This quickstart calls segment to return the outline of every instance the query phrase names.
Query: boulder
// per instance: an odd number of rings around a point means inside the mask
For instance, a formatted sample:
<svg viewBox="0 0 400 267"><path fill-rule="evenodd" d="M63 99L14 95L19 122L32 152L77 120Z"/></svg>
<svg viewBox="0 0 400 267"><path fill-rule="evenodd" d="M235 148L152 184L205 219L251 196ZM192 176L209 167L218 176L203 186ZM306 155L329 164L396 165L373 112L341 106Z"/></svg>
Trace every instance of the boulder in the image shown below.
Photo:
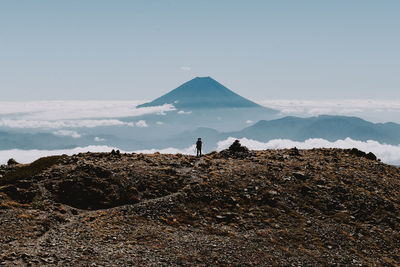
<svg viewBox="0 0 400 267"><path fill-rule="evenodd" d="M11 158L7 161L7 165L10 166L20 164L13 158Z"/></svg>
<svg viewBox="0 0 400 267"><path fill-rule="evenodd" d="M239 140L235 140L233 144L229 147L229 151L235 153L239 152L244 153L248 153L249 151L250 150L246 147L241 145Z"/></svg>
<svg viewBox="0 0 400 267"><path fill-rule="evenodd" d="M368 154L362 151L357 149L358 148L352 148L347 150L349 154L364 158L371 160L377 160L376 154L375 156L372 152L370 152Z"/></svg>

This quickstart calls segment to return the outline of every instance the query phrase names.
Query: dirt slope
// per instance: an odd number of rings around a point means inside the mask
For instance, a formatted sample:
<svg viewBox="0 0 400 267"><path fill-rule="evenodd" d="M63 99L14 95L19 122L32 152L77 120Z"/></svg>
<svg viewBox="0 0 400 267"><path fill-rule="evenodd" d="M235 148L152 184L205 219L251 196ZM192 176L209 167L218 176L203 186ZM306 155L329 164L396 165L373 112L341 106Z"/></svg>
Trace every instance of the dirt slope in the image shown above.
<svg viewBox="0 0 400 267"><path fill-rule="evenodd" d="M354 150L326 149L300 150L278 150L211 153L201 158L186 155L134 154L85 153L69 157L55 157L27 166L1 166L0 174L0 264L7 266L21 265L42 266L172 266L176 265L197 266L249 266L348 265L357 266L373 265L400 266L400 169L382 163Z"/></svg>

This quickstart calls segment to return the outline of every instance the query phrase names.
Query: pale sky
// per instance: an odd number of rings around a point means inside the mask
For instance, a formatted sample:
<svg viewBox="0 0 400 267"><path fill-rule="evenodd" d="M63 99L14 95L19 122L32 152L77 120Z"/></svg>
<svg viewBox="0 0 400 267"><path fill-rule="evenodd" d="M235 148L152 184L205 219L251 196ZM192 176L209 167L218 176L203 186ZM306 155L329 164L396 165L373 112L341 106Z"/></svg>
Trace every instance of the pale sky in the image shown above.
<svg viewBox="0 0 400 267"><path fill-rule="evenodd" d="M85 100L89 99L110 100L124 100L153 99L196 76L210 76L236 92L251 99L314 98L375 98L395 99L400 97L400 0L337 0L333 1L311 0L242 1L226 0L162 0L156 1L112 0L18 0L0 0L0 84L1 100Z"/></svg>

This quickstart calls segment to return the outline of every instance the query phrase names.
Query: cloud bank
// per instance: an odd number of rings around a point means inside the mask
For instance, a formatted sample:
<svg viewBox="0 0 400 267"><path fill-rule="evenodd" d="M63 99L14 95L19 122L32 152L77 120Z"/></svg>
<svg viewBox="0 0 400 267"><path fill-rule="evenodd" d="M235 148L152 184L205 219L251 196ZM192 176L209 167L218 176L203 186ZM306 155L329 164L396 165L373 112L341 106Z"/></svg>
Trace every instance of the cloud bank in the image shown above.
<svg viewBox="0 0 400 267"><path fill-rule="evenodd" d="M192 114L192 111L187 111L181 110L177 112L178 114L183 115L187 115Z"/></svg>
<svg viewBox="0 0 400 267"><path fill-rule="evenodd" d="M174 106L170 104L166 104L161 106L137 108L135 107L144 101L43 101L21 102L0 102L0 127L20 129L56 129L79 128L91 128L105 126L148 127L146 121L140 120L137 122L126 122L115 118L131 117L135 117L148 114L153 114L166 115L167 112L176 110Z"/></svg>
<svg viewBox="0 0 400 267"><path fill-rule="evenodd" d="M137 125L135 126L142 128L148 127L148 125L145 120L140 120L134 124Z"/></svg>
<svg viewBox="0 0 400 267"><path fill-rule="evenodd" d="M162 106L136 108L137 105L144 103L144 101L42 101L20 102L8 102L0 101L0 118L6 118L32 120L68 120L83 119L106 118L111 118L134 117L149 114L159 114L163 115L167 112L175 110L174 106L170 104L166 104Z"/></svg>
<svg viewBox="0 0 400 267"><path fill-rule="evenodd" d="M77 128L92 128L100 126L125 126L130 127L134 126L141 127L148 124L133 122L125 122L117 119L127 117L135 117L148 114L154 114L165 115L169 112L177 109L171 104L154 107L135 108L139 104L144 103L144 101L42 101L20 102L0 101L0 127L21 129L22 128L60 129ZM375 122L384 122L391 121L400 123L400 99L390 100L360 99L334 100L303 100L279 99L277 100L265 100L257 101L259 104L279 110L282 116L292 115L299 116L312 116L324 114L354 116L360 117ZM183 115L192 113L190 111L179 110L177 113ZM251 123L250 120L246 123Z"/></svg>
<svg viewBox="0 0 400 267"><path fill-rule="evenodd" d="M185 72L191 71L191 67L187 66L183 66L179 68L181 69L181 70Z"/></svg>
<svg viewBox="0 0 400 267"><path fill-rule="evenodd" d="M65 130L60 130L53 132L54 135L63 136L69 136L73 138L80 138L81 136L82 135L75 131Z"/></svg>
<svg viewBox="0 0 400 267"><path fill-rule="evenodd" d="M0 127L17 128L21 129L22 128L28 128L33 129L40 128L49 129L72 128L93 128L101 126L125 126L132 127L135 125L131 122L124 122L120 120L115 119L91 120L59 120L55 121L51 120L25 120L27 119L20 120L4 119L0 119Z"/></svg>
<svg viewBox="0 0 400 267"><path fill-rule="evenodd" d="M400 165L400 145L396 146L392 145L381 144L375 141L369 141L365 142L353 140L349 138L332 142L322 139L309 139L303 142L298 142L285 139L276 139L265 143L245 138L240 139L242 144L253 150L278 149L291 148L296 147L300 149L325 148L357 148L365 152L372 152L384 162L389 164ZM9 158L15 158L18 162L25 163L31 162L41 157L45 156L66 154L71 155L83 152L109 152L113 149L119 149L115 147L105 146L89 146L85 147L78 147L73 149L59 150L22 150L16 149L0 151L0 164L5 164ZM193 155L195 154L195 146L193 145L184 149L171 148L161 149L154 149L131 151L120 151L128 153L134 152L137 153L152 153L157 152L169 154L173 154L177 153ZM217 149L219 151L227 148L234 142L235 138L230 137L225 140L218 142Z"/></svg>

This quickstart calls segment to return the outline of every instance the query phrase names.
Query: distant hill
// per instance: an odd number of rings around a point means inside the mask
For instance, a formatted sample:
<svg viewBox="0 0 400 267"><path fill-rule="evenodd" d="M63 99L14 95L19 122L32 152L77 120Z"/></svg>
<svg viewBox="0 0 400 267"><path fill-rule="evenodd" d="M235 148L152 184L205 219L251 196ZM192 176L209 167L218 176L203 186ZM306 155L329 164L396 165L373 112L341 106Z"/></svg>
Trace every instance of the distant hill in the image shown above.
<svg viewBox="0 0 400 267"><path fill-rule="evenodd" d="M220 130L228 124L245 125L246 116L250 118L257 116L264 116L257 113L258 108L252 109L232 109L232 111L221 109L219 113L207 110L199 111L188 115L170 114L166 116L168 120L167 124L157 125L156 121L165 117L159 114L159 118L144 117L150 126L143 128L136 127L130 128L103 128L98 133L85 131L80 138L73 138L69 136L59 136L49 133L27 133L0 131L0 150L15 149L61 149L92 145L103 145L114 146L127 151L134 150L155 148L160 149L171 147L180 148L186 148L193 144L198 137L204 138L204 151L216 150L218 142L229 137L246 138L264 142L275 139L289 139L295 141L304 141L311 138L321 138L332 142L337 140L349 138L361 141L374 140L381 143L400 145L400 125L395 123L372 123L356 117L334 116L325 115L316 117L305 118L295 117L288 117L272 120L261 120L251 126L235 130ZM96 135L105 138L102 142L95 142Z"/></svg>
<svg viewBox="0 0 400 267"><path fill-rule="evenodd" d="M173 104L178 109L192 110L193 109L203 109L226 108L258 108L267 109L235 93L210 77L197 77L183 84L175 89L151 102L140 105L138 107L142 107L159 106L165 104ZM271 108L270 111L274 111Z"/></svg>
<svg viewBox="0 0 400 267"><path fill-rule="evenodd" d="M373 140L383 143L400 145L400 125L393 123L372 123L356 117L336 116L322 115L322 116L306 118L292 117L287 117L270 121L262 120L253 125L233 134L238 137L245 137L257 140L264 141L280 138L290 139L296 141L303 141L310 138L321 138L332 141L349 137L353 139L362 141Z"/></svg>

